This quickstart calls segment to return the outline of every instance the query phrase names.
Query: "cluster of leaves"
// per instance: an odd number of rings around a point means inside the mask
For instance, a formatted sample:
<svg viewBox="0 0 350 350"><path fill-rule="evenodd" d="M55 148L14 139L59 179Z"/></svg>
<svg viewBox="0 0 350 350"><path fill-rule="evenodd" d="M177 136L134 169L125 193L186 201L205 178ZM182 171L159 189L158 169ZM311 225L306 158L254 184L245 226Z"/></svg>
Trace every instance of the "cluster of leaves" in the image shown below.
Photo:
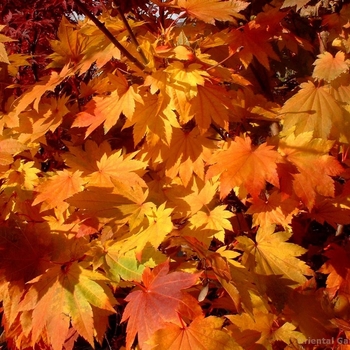
<svg viewBox="0 0 350 350"><path fill-rule="evenodd" d="M0 292L3 331L9 348L72 349L79 336L91 344L107 342L110 347L132 349L303 349L314 344L328 344L337 337L339 349L350 334L350 257L346 225L350 224L349 140L350 108L350 5L339 1L311 3L307 0L240 1L232 0L111 1L84 3L80 1L35 0L25 9L22 1L5 2L0 8L7 25L1 25L0 44ZM109 325L120 333L106 336Z"/></svg>

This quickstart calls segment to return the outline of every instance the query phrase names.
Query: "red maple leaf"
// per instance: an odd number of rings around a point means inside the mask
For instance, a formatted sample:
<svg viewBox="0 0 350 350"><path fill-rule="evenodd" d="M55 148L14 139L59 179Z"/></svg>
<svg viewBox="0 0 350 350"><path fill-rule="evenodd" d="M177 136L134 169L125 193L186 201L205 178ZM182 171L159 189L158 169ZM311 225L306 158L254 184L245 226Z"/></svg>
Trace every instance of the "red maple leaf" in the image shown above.
<svg viewBox="0 0 350 350"><path fill-rule="evenodd" d="M126 347L130 349L137 332L138 334L138 343L141 344L148 340L155 331L163 327L166 323L171 322L179 325L179 319L178 314L184 310L189 311L189 305L191 305L193 317L199 314L200 309L196 310L198 303L196 299L180 290L190 287L195 284L200 274L192 274L181 272L175 272L168 274L169 270L169 260L159 265L151 271L147 266L143 272L142 281L144 286L140 285L141 290L137 290L129 294L125 299L129 303L125 309L121 322L128 321ZM192 312L186 312L187 317Z"/></svg>

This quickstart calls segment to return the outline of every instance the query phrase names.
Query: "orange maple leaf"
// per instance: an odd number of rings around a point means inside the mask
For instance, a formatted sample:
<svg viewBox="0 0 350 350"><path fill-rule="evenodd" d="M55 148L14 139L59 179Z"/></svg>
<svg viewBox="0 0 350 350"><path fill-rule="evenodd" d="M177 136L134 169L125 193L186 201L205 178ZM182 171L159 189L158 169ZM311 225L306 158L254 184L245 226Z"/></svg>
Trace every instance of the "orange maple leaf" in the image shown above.
<svg viewBox="0 0 350 350"><path fill-rule="evenodd" d="M163 158L166 162L165 174L171 178L173 178L178 174L186 188L188 184L195 173L199 178L204 180L204 165L206 161L211 153L209 148L213 148L215 146L208 139L200 135L198 129L196 128L189 132L185 132L181 129L174 129L170 145L162 150Z"/></svg>
<svg viewBox="0 0 350 350"><path fill-rule="evenodd" d="M298 213L298 203L295 199L289 198L283 198L281 194L275 191L265 199L258 198L254 198L252 201L253 203L246 213L247 214L253 214L253 226L269 226L272 224L279 224L286 228L291 222L293 215Z"/></svg>
<svg viewBox="0 0 350 350"><path fill-rule="evenodd" d="M36 197L33 202L33 206L42 202L44 202L41 209L42 211L44 210L51 209L57 207L64 207L68 203L63 203L66 199L83 190L85 181L81 178L82 172L78 170L73 173L65 169L62 171L58 171L57 174L51 177L46 181L39 185L35 190L39 193Z"/></svg>
<svg viewBox="0 0 350 350"><path fill-rule="evenodd" d="M269 58L279 61L279 58L269 42L272 35L265 26L262 26L254 20L246 24L241 28L236 29L229 34L230 49L234 52L237 52L238 57L246 68L252 61L254 56L266 69L270 70Z"/></svg>
<svg viewBox="0 0 350 350"><path fill-rule="evenodd" d="M85 137L87 137L100 125L104 122L104 130L106 134L117 122L122 112L130 121L135 110L136 102L143 104L143 99L137 92L135 86L129 86L128 82L122 74L118 73L117 76L110 74L108 76L110 87L106 85L106 89L112 90L111 94L105 97L99 96L94 97L86 106L85 110L77 114L76 118L72 125L74 127L87 127Z"/></svg>
<svg viewBox="0 0 350 350"><path fill-rule="evenodd" d="M27 147L16 139L8 138L0 140L0 165L8 165L12 164L14 160L13 156L27 149Z"/></svg>
<svg viewBox="0 0 350 350"><path fill-rule="evenodd" d="M208 163L210 166L206 177L211 178L216 175L220 174L220 198L226 197L233 188L243 186L253 197L257 197L265 187L267 181L279 188L279 181L276 169L277 167L276 162L280 160L280 156L277 151L273 150L274 146L269 146L265 143L256 147L251 145L251 139L248 137L242 138L237 136L235 140L229 143L228 149L218 151L209 159Z"/></svg>
<svg viewBox="0 0 350 350"><path fill-rule="evenodd" d="M203 133L209 129L210 125L213 121L218 124L221 128L227 129L228 124L229 120L229 109L232 108L232 104L230 100L227 96L226 91L218 86L211 85L206 83L204 87L198 86L197 89L198 90L197 95L191 100L191 104L190 115L194 114L196 122L201 133Z"/></svg>
<svg viewBox="0 0 350 350"><path fill-rule="evenodd" d="M295 165L300 173L294 174L293 188L297 196L302 199L305 205L311 210L315 202L316 193L330 197L334 197L334 182L331 176L339 175L343 170L339 162L328 154L334 142L313 138L311 132L299 134L296 138L294 135L290 135L286 138L281 139L279 146L279 150L285 157L287 161Z"/></svg>
<svg viewBox="0 0 350 350"><path fill-rule="evenodd" d="M328 274L327 280L326 282L328 295L333 299L337 293L345 295L350 301L350 264L349 247L348 243L345 248L339 246L333 243L327 250L324 254L329 260L324 263L318 271L322 273Z"/></svg>
<svg viewBox="0 0 350 350"><path fill-rule="evenodd" d="M143 349L166 350L207 350L211 349L234 350L238 350L242 349L233 339L229 334L222 329L224 319L218 317L212 316L205 318L201 316L193 320L190 325L186 326L185 325L179 326L172 323L167 323L165 327L158 330L153 335L145 344Z"/></svg>
<svg viewBox="0 0 350 350"><path fill-rule="evenodd" d="M128 321L126 347L130 349L136 335L138 332L138 340L139 344L143 344L151 337L154 332L163 327L168 322L172 322L179 324L178 312L184 304L185 294L180 290L188 288L195 284L200 274L192 274L181 272L177 272L169 273L169 261L159 265L151 271L148 267L145 268L142 278L144 286L140 285L141 289L132 292L124 299L129 303L125 309L121 322ZM195 299L191 297L193 305L198 304ZM186 302L186 308L188 308L188 299Z"/></svg>
<svg viewBox="0 0 350 350"><path fill-rule="evenodd" d="M103 315L106 319L111 313L115 313L113 306L116 302L110 290L101 283L108 280L108 278L97 272L86 269L80 264L76 262L69 262L61 266L56 266L47 270L44 274L31 281L32 286L27 293L21 303L21 310L33 310L32 319L32 344L36 343L42 332L46 330L48 336L48 340L55 350L61 349L67 335L71 320L73 326L81 336L85 338L93 347L94 328L99 329L94 324L97 318ZM99 314L99 309L103 314ZM102 334L106 331L103 329Z"/></svg>
<svg viewBox="0 0 350 350"><path fill-rule="evenodd" d="M39 109L39 103L43 95L48 91L54 91L55 88L67 78L73 74L73 72L66 64L59 73L53 71L50 76L44 78L38 83L34 85L23 94L19 99L15 101L15 107L13 111L9 113L9 118L15 123L11 126L17 126L19 124L14 121L18 120L18 115L23 111L34 101L33 107L37 112ZM12 125L6 124L10 126Z"/></svg>
<svg viewBox="0 0 350 350"><path fill-rule="evenodd" d="M317 55L318 59L314 63L315 67L312 75L314 79L323 80L330 82L338 77L343 73L347 72L349 68L348 64L345 60L345 54L339 50L333 58L331 53L327 52Z"/></svg>
<svg viewBox="0 0 350 350"><path fill-rule="evenodd" d="M243 10L250 4L243 1L233 0L235 1L204 0L178 0L175 2L180 9L185 9L188 14L193 18L199 19L207 23L215 24L215 20L224 21L234 21L234 17L244 19L244 16L237 13Z"/></svg>

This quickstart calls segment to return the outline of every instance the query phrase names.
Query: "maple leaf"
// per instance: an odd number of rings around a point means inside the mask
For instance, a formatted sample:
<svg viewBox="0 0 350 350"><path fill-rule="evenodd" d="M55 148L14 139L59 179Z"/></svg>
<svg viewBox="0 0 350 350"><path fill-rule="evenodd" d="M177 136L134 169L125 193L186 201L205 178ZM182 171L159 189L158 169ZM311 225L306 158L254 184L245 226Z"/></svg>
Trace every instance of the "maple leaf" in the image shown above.
<svg viewBox="0 0 350 350"><path fill-rule="evenodd" d="M0 63L3 63L10 64L10 63L7 52L6 51L5 45L2 43L7 42L17 41L15 40L2 34L0 34ZM7 26L4 25L0 25L0 32Z"/></svg>
<svg viewBox="0 0 350 350"><path fill-rule="evenodd" d="M239 243L236 248L244 251L242 259L242 263L258 274L282 276L286 278L289 284L300 285L306 281L305 275L310 275L311 271L307 265L295 257L306 253L305 249L298 245L285 242L290 238L292 233L287 231L274 233L275 225L269 227L261 228L258 231L254 242L250 238L241 236L236 238Z"/></svg>
<svg viewBox="0 0 350 350"><path fill-rule="evenodd" d="M312 131L315 138L321 138L326 139L331 136L337 138L342 127L342 118L343 112L339 105L331 95L327 91L324 87L316 87L310 80L309 82L300 84L301 89L285 103L280 112L283 117L284 132L292 130L296 135L303 133Z"/></svg>
<svg viewBox="0 0 350 350"><path fill-rule="evenodd" d="M40 192L33 201L33 205L35 205L44 202L41 209L42 211L45 210L64 206L64 202L66 199L83 190L85 181L81 177L82 172L77 170L73 173L65 169L63 171L59 171L53 176L49 179L38 186L35 191Z"/></svg>
<svg viewBox="0 0 350 350"><path fill-rule="evenodd" d="M281 8L297 6L296 7L297 12L299 9L303 7L308 3L311 1L309 0L284 0L283 5L282 4Z"/></svg>
<svg viewBox="0 0 350 350"><path fill-rule="evenodd" d="M204 166L206 161L211 153L209 149L215 147L208 139L200 135L198 129L195 128L189 132L186 132L181 129L174 129L169 147L164 146L164 150L162 150L164 162L166 160L166 167L165 174L171 178L173 178L178 174L186 188L189 183L194 173L201 179L204 179Z"/></svg>
<svg viewBox="0 0 350 350"><path fill-rule="evenodd" d="M32 56L28 55L20 54L12 54L8 56L10 63L9 68L8 66L8 71L11 76L16 76L19 72L19 68L23 66L31 66L31 64L28 60L32 59Z"/></svg>
<svg viewBox="0 0 350 350"><path fill-rule="evenodd" d="M27 149L27 147L19 141L15 139L9 138L5 139L5 138L1 140L0 141L0 165L8 165L12 164L14 160L13 157L14 156L19 153Z"/></svg>
<svg viewBox="0 0 350 350"><path fill-rule="evenodd" d="M142 275L143 284L142 289L131 292L125 299L128 303L124 311L121 322L128 321L126 347L130 349L136 335L138 332L138 340L139 344L144 344L151 336L155 331L163 327L168 322L173 322L178 325L178 312L184 299L184 294L181 290L188 288L195 284L200 274L190 274L182 272L175 272L169 273L169 261L159 265L151 271L147 266ZM194 297L192 301L196 305Z"/></svg>
<svg viewBox="0 0 350 350"><path fill-rule="evenodd" d="M133 128L134 144L137 145L143 138L146 134L146 141L150 146L154 146L161 140L166 143L170 144L172 133L172 129L180 126L173 111L167 106L165 97L160 94L158 95L153 95L147 94L144 96L145 106L137 102L135 112L131 120L127 120L123 128L134 126Z"/></svg>
<svg viewBox="0 0 350 350"><path fill-rule="evenodd" d="M172 208L176 209L173 214L179 214L181 218L184 217L188 217L198 212L204 206L211 202L216 194L218 187L218 182L210 180L205 182L197 178L193 177L190 184L186 187L183 184L180 178L174 178L169 186L164 187L163 191L167 200L167 205Z"/></svg>
<svg viewBox="0 0 350 350"><path fill-rule="evenodd" d="M39 179L37 175L40 171L40 170L34 167L33 168L34 162L29 162L25 163L23 160L17 159L13 164L10 170L6 172L6 176L8 179L5 185L1 186L4 188L14 186L19 186L25 190L33 190L35 186L39 184Z"/></svg>
<svg viewBox="0 0 350 350"><path fill-rule="evenodd" d="M272 35L268 31L266 27L261 25L255 21L250 21L241 28L236 29L230 32L229 35L230 48L232 52L236 52L243 65L247 68L252 61L254 56L266 69L270 70L269 58L279 61L279 57L274 51L269 41Z"/></svg>
<svg viewBox="0 0 350 350"><path fill-rule="evenodd" d="M144 180L140 177L143 175L142 169L144 169L146 165L145 163L138 160L133 159L137 152L132 153L125 156L122 155L122 149L109 155L105 154L97 162L96 167L97 169L89 175L86 178L90 186L111 187L118 187L118 183L125 184L131 187L137 186L146 187Z"/></svg>
<svg viewBox="0 0 350 350"><path fill-rule="evenodd" d="M221 284L233 301L238 312L242 309L251 314L255 308L260 309L263 303L261 294L256 285L256 277L246 267L236 260L239 255L241 254L236 251L229 250L225 247L221 247L213 254L208 257L214 272ZM229 279L217 271L217 266L222 266L222 260L228 264L230 277Z"/></svg>
<svg viewBox="0 0 350 350"><path fill-rule="evenodd" d="M78 114L72 125L74 127L87 127L85 137L87 137L100 125L104 122L104 131L106 133L116 124L122 113L129 119L131 120L135 109L136 102L142 104L144 103L142 97L136 92L136 86L130 86L124 76L122 76L119 72L117 76L110 74L108 77L110 85L109 89L113 89L110 95L105 97L97 96L92 99L85 107L86 109Z"/></svg>
<svg viewBox="0 0 350 350"><path fill-rule="evenodd" d="M315 205L310 213L310 217L323 225L325 221L331 225L335 228L339 225L348 225L350 222L350 212L349 199L346 194L331 198L331 199L327 198L322 200L316 200Z"/></svg>
<svg viewBox="0 0 350 350"><path fill-rule="evenodd" d="M112 219L120 224L125 224L133 214L138 213L144 202L148 192L144 193L140 188L132 192L128 186L124 187L124 192L119 184L117 189L91 186L84 191L76 194L66 200L66 202L75 207L80 209L80 212L85 219L87 217L92 218L96 217L101 221L105 222Z"/></svg>
<svg viewBox="0 0 350 350"><path fill-rule="evenodd" d="M54 91L57 85L61 84L63 81L73 74L73 71L66 66L65 65L59 73L53 71L50 76L43 78L40 82L34 85L25 92L20 98L15 101L15 106L13 111L9 113L10 119L13 124L6 124L10 127L18 126L18 115L23 111L33 102L33 106L36 111L40 110L39 109L39 105L41 98L45 92L50 91Z"/></svg>
<svg viewBox="0 0 350 350"><path fill-rule="evenodd" d="M77 262L68 262L66 265L58 266L49 269L41 276L30 282L32 285L21 303L21 310L33 310L32 323L33 330L32 335L32 343L35 344L38 338L45 328L48 334L49 340L55 349L61 349L62 345L66 338L71 318L72 325L82 337L83 337L94 347L94 319L98 314L99 309L107 311L108 314L115 313L113 306L116 302L110 290L101 283L109 280L98 272L90 271ZM95 305L95 309L91 308Z"/></svg>
<svg viewBox="0 0 350 350"><path fill-rule="evenodd" d="M318 59L314 63L315 67L313 72L312 77L318 80L324 80L330 82L338 77L343 73L348 72L349 66L345 60L345 54L339 50L334 57L328 51L318 55Z"/></svg>
<svg viewBox="0 0 350 350"><path fill-rule="evenodd" d="M142 251L142 250L148 241L155 249L159 246L167 235L171 232L173 228L173 224L170 216L173 210L169 208L165 208L165 203L164 203L157 208L153 206L149 206L144 213L146 216L145 221L148 223L145 223L145 227L136 227L132 234L131 238L127 233L127 239L123 246L123 253L136 247L136 253L139 257Z"/></svg>
<svg viewBox="0 0 350 350"><path fill-rule="evenodd" d="M296 137L290 134L287 138L280 139L279 151L285 156L287 161L295 165L300 173L294 175L293 187L297 196L302 199L305 205L311 210L315 202L316 193L326 196L334 197L334 182L330 176L335 176L340 174L343 170L339 162L328 154L334 142L313 138L311 132L301 134Z"/></svg>
<svg viewBox="0 0 350 350"><path fill-rule="evenodd" d="M253 203L246 212L246 214L253 214L253 226L261 226L259 227L269 226L272 224L279 224L286 227L291 223L293 215L298 213L297 205L297 201L291 198L282 198L282 194L275 191L265 200L260 199L262 198L254 198L252 201Z"/></svg>
<svg viewBox="0 0 350 350"><path fill-rule="evenodd" d="M205 82L205 77L210 77L209 73L202 69L202 65L196 63L190 64L187 68L182 62L176 61L167 67L164 71L169 74L170 83L185 91L187 95L191 98L197 95L198 86L203 86Z"/></svg>
<svg viewBox="0 0 350 350"><path fill-rule="evenodd" d="M329 28L341 33L344 27L344 29L345 29L349 27L349 22L350 8L349 4L344 4L339 12L326 15L322 18L322 25L325 25L329 27Z"/></svg>
<svg viewBox="0 0 350 350"><path fill-rule="evenodd" d="M220 198L226 197L233 188L243 186L253 197L257 197L265 187L265 180L279 188L279 182L276 170L276 163L280 158L277 151L273 150L274 146L269 146L265 143L255 147L251 145L251 139L248 137L242 138L237 136L234 141L230 142L227 149L220 150L211 157L208 162L210 166L205 178L211 178L216 175L220 174Z"/></svg>
<svg viewBox="0 0 350 350"><path fill-rule="evenodd" d="M167 323L166 326L156 331L153 335L145 344L144 349L165 350L209 350L213 349L236 350L242 349L233 339L229 334L222 330L224 319L214 316L210 316L206 318L202 317L198 317L192 321L190 325L179 327L178 325L171 323Z"/></svg>
<svg viewBox="0 0 350 350"><path fill-rule="evenodd" d="M199 241L205 243L208 249L213 237L218 239L224 243L225 237L225 229L232 231L232 226L229 220L231 218L235 215L226 209L226 205L222 206L216 206L213 210L199 211L192 216L189 220L189 225L182 230L182 234L188 236L192 236L196 237Z"/></svg>
<svg viewBox="0 0 350 350"><path fill-rule="evenodd" d="M106 271L106 275L111 280L116 282L120 282L121 277L124 281L133 281L140 282L142 278L142 273L144 269L144 266L139 264L133 251L129 251L125 254L119 253L122 249L122 243L113 241L108 241L103 244L103 246L97 243L92 247L90 255L91 255L95 258L98 257L98 261L94 262L94 269L101 267Z"/></svg>
<svg viewBox="0 0 350 350"><path fill-rule="evenodd" d="M233 106L231 102L228 98L225 90L217 86L207 84L203 87L199 86L197 95L191 102L190 114L194 114L197 125L199 129L202 134L207 131L213 121L218 124L221 128L227 129L229 118L229 108Z"/></svg>
<svg viewBox="0 0 350 350"><path fill-rule="evenodd" d="M332 244L327 250L324 254L329 260L324 263L318 271L322 273L328 274L326 284L328 294L332 300L337 293L345 295L350 301L350 289L349 280L350 268L349 270L350 262L350 258L347 250L348 246L344 248L334 244Z"/></svg>
<svg viewBox="0 0 350 350"><path fill-rule="evenodd" d="M33 142L37 140L43 136L46 132L50 131L54 132L57 128L62 122L63 117L70 112L66 105L70 97L64 95L56 99L57 98L51 98L47 100L42 100L39 107L39 111L40 119L33 121L33 129L30 136L30 140Z"/></svg>
<svg viewBox="0 0 350 350"><path fill-rule="evenodd" d="M81 30L77 29L63 16L57 32L57 36L59 40L52 40L50 43L54 52L49 56L52 61L47 67L50 68L60 68L68 64L75 72L79 71L79 75L85 73L96 59L94 55L88 54L88 50L93 45L94 37L85 35Z"/></svg>
<svg viewBox="0 0 350 350"><path fill-rule="evenodd" d="M186 10L186 11L192 18L196 18L210 24L215 24L215 20L222 21L235 21L233 17L244 19L244 16L237 13L247 8L246 7L250 4L243 1L233 0L229 1L209 0L178 0L174 3L182 9Z"/></svg>
<svg viewBox="0 0 350 350"><path fill-rule="evenodd" d="M252 348L258 348L260 344L265 348L270 347L272 342L279 340L289 343L291 338L296 338L301 344L307 339L304 335L298 331L294 330L297 328L292 324L287 322L277 329L273 330L274 324L277 320L276 316L270 313L266 313L255 309L253 317L246 313L241 315L229 315L225 316L234 324L228 327L228 328L232 336L236 341L239 344L245 349Z"/></svg>

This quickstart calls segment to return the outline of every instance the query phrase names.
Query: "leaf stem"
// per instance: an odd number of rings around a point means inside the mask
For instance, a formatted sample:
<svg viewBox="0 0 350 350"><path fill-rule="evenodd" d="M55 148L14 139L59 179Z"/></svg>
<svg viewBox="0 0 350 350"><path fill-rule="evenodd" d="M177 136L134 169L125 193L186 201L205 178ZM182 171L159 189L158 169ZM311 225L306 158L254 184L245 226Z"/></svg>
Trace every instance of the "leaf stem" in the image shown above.
<svg viewBox="0 0 350 350"><path fill-rule="evenodd" d="M113 0L115 5L115 7L125 26L130 36L131 40L135 46L137 50L137 51L140 55L144 64L147 65L149 61L148 60L145 55L137 40L137 39L130 26L124 14L117 3L116 0Z"/></svg>
<svg viewBox="0 0 350 350"><path fill-rule="evenodd" d="M104 23L100 22L88 9L84 3L83 3L79 0L74 0L74 2L85 15L98 27L115 46L132 62L133 62L139 69L144 70L146 66L139 61L120 43L106 27Z"/></svg>

